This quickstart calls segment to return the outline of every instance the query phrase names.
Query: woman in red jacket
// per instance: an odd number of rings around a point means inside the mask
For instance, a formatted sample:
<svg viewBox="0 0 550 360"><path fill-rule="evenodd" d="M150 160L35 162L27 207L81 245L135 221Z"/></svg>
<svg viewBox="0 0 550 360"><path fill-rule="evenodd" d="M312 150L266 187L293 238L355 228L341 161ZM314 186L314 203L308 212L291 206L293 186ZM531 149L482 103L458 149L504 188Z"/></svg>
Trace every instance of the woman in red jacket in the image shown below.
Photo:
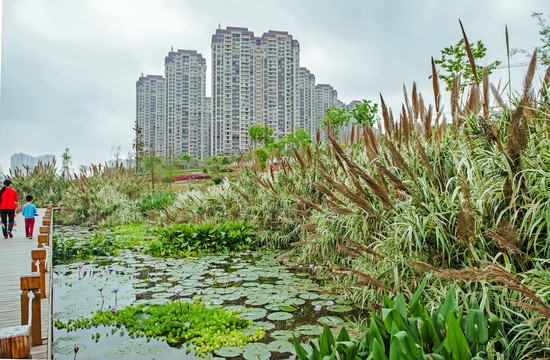
<svg viewBox="0 0 550 360"><path fill-rule="evenodd" d="M16 203L18 200L17 194L15 190L11 188L12 184L12 180L7 179L3 181L4 187L0 191L0 212L1 220L3 225L2 228L3 234L5 239L9 238L7 237L13 238L12 230L13 230L15 215L16 207ZM7 223L9 218L9 224Z"/></svg>

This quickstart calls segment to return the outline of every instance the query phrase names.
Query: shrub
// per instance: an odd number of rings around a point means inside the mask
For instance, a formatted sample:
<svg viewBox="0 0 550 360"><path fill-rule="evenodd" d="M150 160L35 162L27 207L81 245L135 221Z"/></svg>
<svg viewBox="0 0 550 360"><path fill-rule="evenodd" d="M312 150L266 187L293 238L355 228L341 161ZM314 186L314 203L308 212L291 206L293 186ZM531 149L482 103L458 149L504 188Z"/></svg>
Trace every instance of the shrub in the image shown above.
<svg viewBox="0 0 550 360"><path fill-rule="evenodd" d="M211 175L199 174L183 174L185 175L180 175L176 176L174 181L194 180L211 179L212 177Z"/></svg>
<svg viewBox="0 0 550 360"><path fill-rule="evenodd" d="M254 150L254 155L257 157L260 168L261 169L265 169L266 166L266 162L269 157L269 156L265 149L261 148L258 148Z"/></svg>
<svg viewBox="0 0 550 360"><path fill-rule="evenodd" d="M221 177L217 176L216 176L212 178L213 183L217 185L221 183L224 180Z"/></svg>

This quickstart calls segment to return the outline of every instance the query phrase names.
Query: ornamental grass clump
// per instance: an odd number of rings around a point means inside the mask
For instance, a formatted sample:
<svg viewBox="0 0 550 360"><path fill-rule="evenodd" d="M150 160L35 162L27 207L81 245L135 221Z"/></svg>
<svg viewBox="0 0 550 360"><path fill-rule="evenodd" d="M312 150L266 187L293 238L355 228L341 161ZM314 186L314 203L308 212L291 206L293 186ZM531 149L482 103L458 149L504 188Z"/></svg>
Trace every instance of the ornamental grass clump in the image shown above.
<svg viewBox="0 0 550 360"><path fill-rule="evenodd" d="M145 185L142 177L138 176L133 169L127 169L120 165L112 167L91 165L87 170L69 180L69 187L63 195L61 213L57 220L67 224L92 225L110 225L131 223L143 220L143 215L137 209Z"/></svg>

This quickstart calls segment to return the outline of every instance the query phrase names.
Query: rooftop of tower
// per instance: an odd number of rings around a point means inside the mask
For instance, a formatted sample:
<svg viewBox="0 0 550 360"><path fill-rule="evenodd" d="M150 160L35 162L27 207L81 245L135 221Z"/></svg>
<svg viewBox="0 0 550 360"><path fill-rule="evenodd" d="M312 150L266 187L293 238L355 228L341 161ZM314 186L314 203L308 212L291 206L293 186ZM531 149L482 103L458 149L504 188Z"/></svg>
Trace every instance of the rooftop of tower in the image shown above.
<svg viewBox="0 0 550 360"><path fill-rule="evenodd" d="M180 49L176 52L171 51L167 54L169 55L165 57L165 64L169 63L174 62L176 57L182 55L196 56L201 64L206 64L206 59L204 58L203 57L201 53L199 53L195 50L184 50Z"/></svg>

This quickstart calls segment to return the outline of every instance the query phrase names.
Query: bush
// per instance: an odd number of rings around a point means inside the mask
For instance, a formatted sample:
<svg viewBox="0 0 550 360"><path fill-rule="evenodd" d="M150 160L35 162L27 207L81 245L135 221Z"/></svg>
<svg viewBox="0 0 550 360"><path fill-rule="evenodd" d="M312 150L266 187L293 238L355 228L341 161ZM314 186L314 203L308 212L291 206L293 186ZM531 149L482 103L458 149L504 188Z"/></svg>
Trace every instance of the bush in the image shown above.
<svg viewBox="0 0 550 360"><path fill-rule="evenodd" d="M217 176L216 176L212 178L213 183L217 185L221 183L224 180L221 177Z"/></svg>
<svg viewBox="0 0 550 360"><path fill-rule="evenodd" d="M187 254L191 252L235 250L249 248L255 241L254 236L250 232L249 224L245 222L237 222L231 221L218 224L202 223L175 224L167 228L159 230L157 240L152 242L149 249L153 255L158 256L164 254L168 256L178 256Z"/></svg>
<svg viewBox="0 0 550 360"><path fill-rule="evenodd" d="M174 181L194 180L211 179L212 177L211 175L199 174L183 174L185 175L180 175L176 176Z"/></svg>
<svg viewBox="0 0 550 360"><path fill-rule="evenodd" d="M257 157L260 168L260 169L264 169L266 166L266 162L269 157L269 156L265 149L261 148L258 148L254 150L254 155Z"/></svg>

